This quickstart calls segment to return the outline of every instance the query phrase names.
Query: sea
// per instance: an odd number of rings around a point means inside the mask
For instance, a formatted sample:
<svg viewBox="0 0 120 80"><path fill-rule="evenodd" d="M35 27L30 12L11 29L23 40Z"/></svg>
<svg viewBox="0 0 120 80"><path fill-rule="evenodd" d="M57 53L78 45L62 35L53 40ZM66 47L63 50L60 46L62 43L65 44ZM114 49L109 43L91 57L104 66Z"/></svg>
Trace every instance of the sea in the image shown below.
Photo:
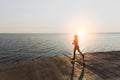
<svg viewBox="0 0 120 80"><path fill-rule="evenodd" d="M6 33L1 33L0 36L0 63L11 62L21 61L30 60L47 57L50 57L58 55L62 55L73 54L74 45L72 45L73 40L74 38L74 34L66 33L28 33L30 34L24 33L10 33L12 34ZM120 50L120 33L90 33L84 36L79 36L79 43L80 49L82 53L100 52L111 51L116 51ZM78 55L78 52L77 53Z"/></svg>

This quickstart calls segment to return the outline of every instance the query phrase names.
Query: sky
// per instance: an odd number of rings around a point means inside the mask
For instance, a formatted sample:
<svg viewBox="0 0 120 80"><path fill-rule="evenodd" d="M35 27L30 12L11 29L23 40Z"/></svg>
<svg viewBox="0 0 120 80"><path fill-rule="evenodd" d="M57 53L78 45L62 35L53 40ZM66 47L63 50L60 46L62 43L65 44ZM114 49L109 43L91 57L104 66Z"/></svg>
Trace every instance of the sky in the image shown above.
<svg viewBox="0 0 120 80"><path fill-rule="evenodd" d="M85 30L89 32L120 32L120 0L0 0L0 33L69 33L78 31L79 32L81 30Z"/></svg>

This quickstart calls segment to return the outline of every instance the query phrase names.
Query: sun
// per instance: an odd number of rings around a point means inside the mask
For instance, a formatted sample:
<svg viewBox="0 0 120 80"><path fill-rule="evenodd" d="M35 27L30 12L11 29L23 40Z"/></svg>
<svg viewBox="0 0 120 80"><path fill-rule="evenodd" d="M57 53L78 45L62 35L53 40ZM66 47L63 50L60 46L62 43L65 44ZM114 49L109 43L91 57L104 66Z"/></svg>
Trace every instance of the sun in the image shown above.
<svg viewBox="0 0 120 80"><path fill-rule="evenodd" d="M77 34L81 37L83 37L87 35L87 32L83 30L82 30Z"/></svg>
<svg viewBox="0 0 120 80"><path fill-rule="evenodd" d="M77 35L81 38L85 38L87 35L87 30L83 29L79 29L81 30L78 30Z"/></svg>

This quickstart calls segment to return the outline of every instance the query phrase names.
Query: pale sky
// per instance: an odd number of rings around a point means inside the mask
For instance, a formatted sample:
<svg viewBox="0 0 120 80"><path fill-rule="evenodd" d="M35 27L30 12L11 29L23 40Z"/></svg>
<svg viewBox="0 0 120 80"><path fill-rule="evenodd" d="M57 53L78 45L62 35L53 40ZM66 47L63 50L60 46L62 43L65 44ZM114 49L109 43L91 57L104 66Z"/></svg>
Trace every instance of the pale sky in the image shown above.
<svg viewBox="0 0 120 80"><path fill-rule="evenodd" d="M120 0L0 0L0 33L69 33L81 27L94 32L120 32Z"/></svg>

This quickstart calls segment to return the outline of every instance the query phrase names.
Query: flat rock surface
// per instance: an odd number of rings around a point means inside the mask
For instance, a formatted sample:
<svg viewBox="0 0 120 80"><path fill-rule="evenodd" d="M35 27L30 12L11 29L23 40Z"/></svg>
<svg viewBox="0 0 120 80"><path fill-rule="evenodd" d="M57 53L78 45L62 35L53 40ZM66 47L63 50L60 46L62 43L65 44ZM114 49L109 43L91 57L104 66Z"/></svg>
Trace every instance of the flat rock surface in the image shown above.
<svg viewBox="0 0 120 80"><path fill-rule="evenodd" d="M120 80L120 51L112 51L110 52L104 52L86 53L85 55L85 59L83 60L81 56L77 54L76 56L76 60L73 62L71 62L72 55L55 56L53 57L42 59L36 59L31 61L27 61L11 63L1 63L0 66L0 80Z"/></svg>

